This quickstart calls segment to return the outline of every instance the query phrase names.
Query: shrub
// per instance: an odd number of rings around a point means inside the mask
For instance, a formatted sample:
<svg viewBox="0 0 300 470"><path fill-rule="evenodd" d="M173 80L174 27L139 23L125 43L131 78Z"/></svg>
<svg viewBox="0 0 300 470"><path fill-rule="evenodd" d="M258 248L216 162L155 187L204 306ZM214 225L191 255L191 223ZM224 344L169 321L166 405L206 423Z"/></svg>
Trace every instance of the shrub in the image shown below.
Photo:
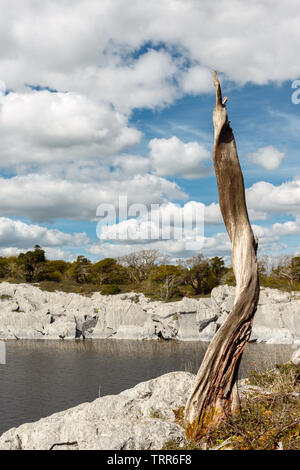
<svg viewBox="0 0 300 470"><path fill-rule="evenodd" d="M12 296L7 294L1 294L0 296L0 300L3 301L9 300L12 299Z"/></svg>
<svg viewBox="0 0 300 470"><path fill-rule="evenodd" d="M44 280L57 282L61 282L63 277L62 273L58 271L53 271L55 272L49 272L45 277L44 275Z"/></svg>
<svg viewBox="0 0 300 470"><path fill-rule="evenodd" d="M104 295L115 295L119 293L120 293L121 290L119 286L115 284L110 284L112 285L107 285L102 288L101 290L101 294Z"/></svg>

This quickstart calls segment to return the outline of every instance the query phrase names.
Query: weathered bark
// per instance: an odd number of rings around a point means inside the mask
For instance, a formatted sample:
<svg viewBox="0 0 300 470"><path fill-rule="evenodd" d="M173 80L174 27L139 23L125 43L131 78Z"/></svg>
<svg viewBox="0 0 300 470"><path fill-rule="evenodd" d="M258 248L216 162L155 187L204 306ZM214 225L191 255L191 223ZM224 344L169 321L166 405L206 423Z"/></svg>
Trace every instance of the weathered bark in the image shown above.
<svg viewBox="0 0 300 470"><path fill-rule="evenodd" d="M216 103L213 115L213 120L215 133L214 138L213 158L219 193L219 202L224 222L232 244L232 263L236 281L236 293L234 305L227 319L215 335L208 349L198 372L194 388L187 402L185 414L187 436L197 438L204 434L208 427L217 424L229 413L236 412L239 408L239 397L237 387L237 375L242 354L251 334L252 324L258 301L259 293L259 285L257 261L256 255L257 249L257 241L254 236L249 221L245 198L245 191L243 177L238 158L234 137L228 117L225 105L227 98L222 99L221 87L216 73L214 71L214 83L216 90Z"/></svg>

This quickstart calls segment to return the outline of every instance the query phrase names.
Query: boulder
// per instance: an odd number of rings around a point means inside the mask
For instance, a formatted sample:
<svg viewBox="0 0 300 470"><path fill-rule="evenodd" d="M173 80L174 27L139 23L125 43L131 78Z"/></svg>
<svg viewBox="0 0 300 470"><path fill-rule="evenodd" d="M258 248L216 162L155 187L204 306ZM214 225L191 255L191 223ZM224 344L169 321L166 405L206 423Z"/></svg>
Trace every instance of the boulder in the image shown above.
<svg viewBox="0 0 300 470"><path fill-rule="evenodd" d="M234 299L235 293L235 288L230 286L224 285L222 285L215 288L211 291L211 307L217 316L221 315L224 311L225 304L228 311L228 306L227 302L230 302L233 306L233 300L229 299Z"/></svg>
<svg viewBox="0 0 300 470"><path fill-rule="evenodd" d="M90 337L95 338L106 338L115 334L120 339L142 339L152 334L152 331L148 321L149 319L149 314L139 305L127 299L121 300L120 297L112 297L111 301L105 305L105 308L99 316L96 324Z"/></svg>
<svg viewBox="0 0 300 470"><path fill-rule="evenodd" d="M45 336L49 339L58 339L56 338L65 339L75 339L76 335L76 324L75 319L71 320L61 318L56 321L48 325L44 328L44 336Z"/></svg>
<svg viewBox="0 0 300 470"><path fill-rule="evenodd" d="M295 365L300 365L300 348L298 348L293 354L291 358L291 362Z"/></svg>
<svg viewBox="0 0 300 470"><path fill-rule="evenodd" d="M127 450L162 449L165 443L171 440L176 440L180 446L186 443L184 429L175 422L174 411L185 405L195 379L195 375L185 372L172 372L146 382L142 382L131 389L122 392L118 395L112 395L99 398L90 403L85 403L65 411L57 413L33 423L27 423L6 432L0 437L0 450L57 450L61 449L96 450Z"/></svg>
<svg viewBox="0 0 300 470"><path fill-rule="evenodd" d="M5 309L2 304L0 312L0 332L1 338L29 339L31 338L35 339L43 336L43 331L45 325L49 324L50 318L45 317L43 320L40 316L33 313L28 313L21 311L11 311L8 305Z"/></svg>
<svg viewBox="0 0 300 470"><path fill-rule="evenodd" d="M250 342L264 343L271 344L291 344L294 342L294 338L291 332L286 328L282 328L270 327L254 323L251 336L250 338Z"/></svg>
<svg viewBox="0 0 300 470"><path fill-rule="evenodd" d="M197 313L186 313L179 315L177 320L178 330L176 337L177 339L182 340L191 341L199 339L199 324L197 316Z"/></svg>
<svg viewBox="0 0 300 470"><path fill-rule="evenodd" d="M216 323L214 322L210 322L199 334L199 339L202 341L207 342L211 341L211 340L215 334L218 328Z"/></svg>

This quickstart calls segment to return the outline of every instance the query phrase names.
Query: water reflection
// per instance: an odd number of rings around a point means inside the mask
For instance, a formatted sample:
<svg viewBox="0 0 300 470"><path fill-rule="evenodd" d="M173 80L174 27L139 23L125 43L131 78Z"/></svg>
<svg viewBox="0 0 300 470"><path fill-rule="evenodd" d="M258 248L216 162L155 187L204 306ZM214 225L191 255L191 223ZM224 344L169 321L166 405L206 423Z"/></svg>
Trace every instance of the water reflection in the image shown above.
<svg viewBox="0 0 300 470"><path fill-rule="evenodd" d="M7 341L7 364L0 367L0 433L13 426L32 421L56 412L96 398L100 395L115 394L140 382L171 371L182 370L196 373L209 343L191 342L136 341L99 340L73 341L36 340L28 341ZM251 344L246 347L240 370L240 377L245 377L251 368L270 368L276 363L286 362L291 357L292 347L288 345Z"/></svg>

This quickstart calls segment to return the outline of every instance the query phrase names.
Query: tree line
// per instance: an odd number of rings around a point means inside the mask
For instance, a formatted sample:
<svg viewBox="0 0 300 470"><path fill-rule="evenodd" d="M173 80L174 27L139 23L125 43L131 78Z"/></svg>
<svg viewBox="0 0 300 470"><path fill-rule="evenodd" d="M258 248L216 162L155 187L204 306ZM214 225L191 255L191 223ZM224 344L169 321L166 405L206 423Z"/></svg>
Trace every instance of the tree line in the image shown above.
<svg viewBox="0 0 300 470"><path fill-rule="evenodd" d="M40 283L43 288L82 291L99 291L104 294L115 294L132 290L143 292L151 297L163 300L168 300L174 298L180 298L186 295L204 295L209 294L213 287L219 284L222 276L228 271L221 257L206 258L201 254L184 261L180 260L175 264L171 264L167 257L162 255L158 250L142 250L117 258L106 258L93 263L86 257L81 255L73 263L61 260L48 260L43 249L38 244L33 249L15 256L0 257L0 279L12 282Z"/></svg>
<svg viewBox="0 0 300 470"><path fill-rule="evenodd" d="M131 291L144 292L147 296L165 301L182 298L184 296L198 296L209 295L212 289L221 284L235 285L235 280L232 268L225 266L223 258L218 256L207 258L201 253L186 260L179 260L174 264L157 250L142 250L116 258L109 257L93 263L87 257L80 255L73 263L62 260L48 260L43 249L37 244L33 249L15 256L0 257L0 277L1 281L39 283L41 287L50 290L61 290L79 292L86 292L99 291L104 294L114 294ZM283 256L277 259L266 255L259 259L259 269L261 285L293 290L300 289L300 256Z"/></svg>

